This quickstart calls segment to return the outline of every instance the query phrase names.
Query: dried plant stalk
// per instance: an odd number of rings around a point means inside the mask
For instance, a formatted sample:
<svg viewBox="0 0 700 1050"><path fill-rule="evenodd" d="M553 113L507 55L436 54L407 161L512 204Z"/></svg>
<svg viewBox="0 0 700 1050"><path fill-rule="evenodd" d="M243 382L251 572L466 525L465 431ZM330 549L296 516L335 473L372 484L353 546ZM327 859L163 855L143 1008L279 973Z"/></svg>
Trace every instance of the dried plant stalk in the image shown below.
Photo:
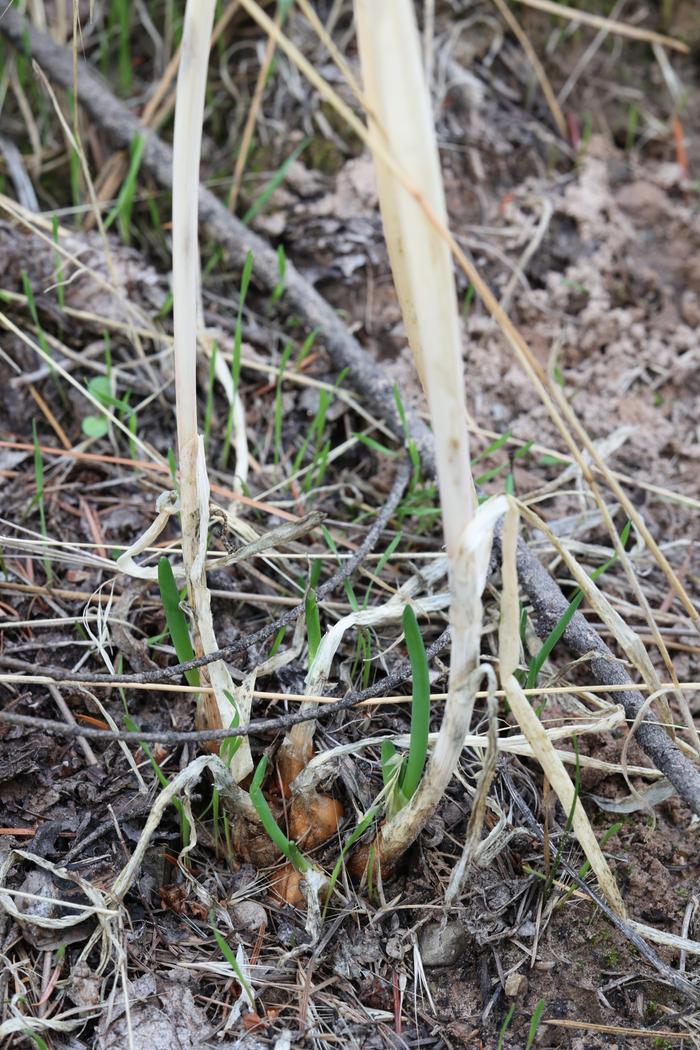
<svg viewBox="0 0 700 1050"><path fill-rule="evenodd" d="M410 803L382 831L381 854L389 863L410 845L431 815L453 773L470 720L475 686L472 675L478 663L480 636L480 593L476 577L462 570L475 568L479 529L470 531L466 548L463 543L477 507L471 472L458 308L450 248L440 233L426 218L425 205L443 227L447 217L430 101L422 66L420 41L411 0L355 0L355 15L365 94L369 105L369 137L376 169L381 211L394 280L413 355L427 397L435 439L437 470L450 575L452 646L449 692L442 729L422 782ZM412 194L396 175L396 166L408 174L416 191Z"/></svg>
<svg viewBox="0 0 700 1050"><path fill-rule="evenodd" d="M209 486L202 438L198 435L196 390L197 320L197 290L199 283L198 219L199 170L209 47L216 3L212 0L188 0L185 15L181 61L177 85L174 138L173 187L173 294L177 429L179 455L183 557L190 601L202 651L207 654L218 649L212 621L205 567L209 509ZM219 660L207 667L215 696L205 695L198 720L208 728L226 727L232 722L233 710L226 693L235 698L235 689L226 665ZM253 764L246 738L232 758L231 769L237 781L252 771ZM248 712L238 712L245 719Z"/></svg>

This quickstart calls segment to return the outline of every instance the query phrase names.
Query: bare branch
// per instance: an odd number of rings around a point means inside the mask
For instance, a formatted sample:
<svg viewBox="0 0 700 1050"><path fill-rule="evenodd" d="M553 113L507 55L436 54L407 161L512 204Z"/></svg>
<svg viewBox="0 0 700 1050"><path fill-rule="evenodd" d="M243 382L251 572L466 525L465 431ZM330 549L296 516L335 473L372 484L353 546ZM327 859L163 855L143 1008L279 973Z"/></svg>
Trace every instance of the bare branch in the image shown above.
<svg viewBox="0 0 700 1050"><path fill-rule="evenodd" d="M70 739L118 740L130 743L159 742L170 745L218 740L280 730L312 719L319 720L328 718L341 711L349 709L366 700L382 695L412 675L410 661L405 660L392 673L366 689L352 692L333 703L317 705L313 708L265 719L258 719L237 727L196 731L116 732L70 724L0 710L0 722L40 729L48 733ZM449 627L426 649L429 660L448 647L450 637Z"/></svg>

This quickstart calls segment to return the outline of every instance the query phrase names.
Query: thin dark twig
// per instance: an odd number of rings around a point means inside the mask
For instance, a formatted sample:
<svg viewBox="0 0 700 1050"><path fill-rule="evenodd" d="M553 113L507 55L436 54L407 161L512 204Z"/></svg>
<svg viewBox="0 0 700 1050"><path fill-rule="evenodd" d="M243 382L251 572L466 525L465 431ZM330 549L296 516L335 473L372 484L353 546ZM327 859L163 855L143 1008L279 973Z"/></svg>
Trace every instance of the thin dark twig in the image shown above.
<svg viewBox="0 0 700 1050"><path fill-rule="evenodd" d="M640 934L635 931L626 921L617 915L597 891L593 889L563 857L559 855L558 862L578 887L588 895L614 925L670 985L696 1003L700 1002L700 991L675 970L662 961ZM528 826L541 843L545 842L545 834L507 770L501 769L501 776L513 800L523 816ZM550 840L549 847L553 859L556 859L556 848Z"/></svg>
<svg viewBox="0 0 700 1050"><path fill-rule="evenodd" d="M48 733L70 739L80 737L106 741L121 740L129 743L158 742L170 745L211 741L281 730L302 722L325 719L367 700L381 695L411 676L411 661L405 660L389 675L365 689L351 692L333 703L317 705L309 710L295 712L265 719L256 719L244 725L234 727L196 731L171 731L139 732L115 731L72 725L38 717L17 714L13 712L0 710L0 722L40 729ZM447 627L427 649L427 657L431 659L449 645L450 631Z"/></svg>
<svg viewBox="0 0 700 1050"><path fill-rule="evenodd" d="M140 684L153 683L181 675L188 670L198 668L220 659L226 660L272 637L282 628L296 621L305 611L305 603L301 602L255 632L244 636L230 645L192 660L154 671L126 674L91 673L83 671L76 673L51 665L39 665L32 673L66 683L83 682L118 684L131 683ZM317 599L320 603L333 591L350 577L374 547L402 498L411 475L411 465L405 460L400 463L388 498L377 514L376 519L352 557L345 561L337 571L317 589ZM19 662L8 656L0 656L0 665L12 668L17 666ZM22 663L22 668L26 670L26 664Z"/></svg>

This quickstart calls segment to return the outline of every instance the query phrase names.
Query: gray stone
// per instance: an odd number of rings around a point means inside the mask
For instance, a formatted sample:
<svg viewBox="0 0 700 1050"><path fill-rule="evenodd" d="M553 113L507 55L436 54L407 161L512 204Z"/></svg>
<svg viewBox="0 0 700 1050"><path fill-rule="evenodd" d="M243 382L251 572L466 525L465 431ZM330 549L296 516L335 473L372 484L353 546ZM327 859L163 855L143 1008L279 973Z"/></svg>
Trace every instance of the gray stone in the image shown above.
<svg viewBox="0 0 700 1050"><path fill-rule="evenodd" d="M440 923L432 923L423 928L419 937L419 944L423 965L427 967L439 967L455 965L463 960L470 944L470 937L460 922L449 922L444 926Z"/></svg>
<svg viewBox="0 0 700 1050"><path fill-rule="evenodd" d="M512 973L507 976L505 983L505 993L508 998L515 999L523 997L526 993L528 989L528 979L524 974L516 973Z"/></svg>
<svg viewBox="0 0 700 1050"><path fill-rule="evenodd" d="M229 908L229 913L238 929L244 929L257 932L262 927L267 928L267 917L265 909L262 905L253 900L244 900L233 904Z"/></svg>

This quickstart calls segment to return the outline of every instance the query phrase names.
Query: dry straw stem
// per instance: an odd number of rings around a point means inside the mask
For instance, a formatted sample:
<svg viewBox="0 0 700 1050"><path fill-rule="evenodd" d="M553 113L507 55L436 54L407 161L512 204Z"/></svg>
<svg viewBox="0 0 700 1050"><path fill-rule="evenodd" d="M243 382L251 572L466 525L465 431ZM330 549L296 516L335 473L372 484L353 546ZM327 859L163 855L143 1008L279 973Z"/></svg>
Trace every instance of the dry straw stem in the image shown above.
<svg viewBox="0 0 700 1050"><path fill-rule="evenodd" d="M559 103L543 66L534 48L522 27L511 11L504 0L493 0L501 15L517 39L531 64L558 130L563 139L568 139L568 132L566 122Z"/></svg>
<svg viewBox="0 0 700 1050"><path fill-rule="evenodd" d="M197 291L199 284L198 216L199 170L210 39L216 0L188 0L185 15L181 60L177 85L173 157L173 293L177 431L178 435L183 559L191 604L203 653L217 652L205 566L209 513L209 485L202 439L197 432ZM225 693L236 695L232 679L224 661L211 662L208 672L216 696L204 695L199 716L207 727L224 727L231 723L233 711ZM248 743L244 740L230 763L236 780L241 780L252 771L253 765ZM248 720L249 710L241 710L240 721Z"/></svg>
<svg viewBox="0 0 700 1050"><path fill-rule="evenodd" d="M551 544L557 549L589 601L604 623L621 646L630 661L637 669L650 690L661 693L661 682L642 641L636 632L631 629L603 595L597 586L582 569L563 544L554 535L543 520L529 509L523 513L534 526L546 535ZM676 688L675 692L696 750L700 751L697 730L687 704L678 686L678 680L667 650L632 568L627 554L618 539L616 550L644 610L649 613L648 618L653 625L654 635ZM672 715L665 701L661 706L663 719L667 724L672 724ZM606 520L612 527L612 521L608 514Z"/></svg>
<svg viewBox="0 0 700 1050"><path fill-rule="evenodd" d="M262 60L253 94L249 106L245 124L239 145L238 155L235 163L234 174L228 201L228 207L231 212L235 212L244 172L255 127L270 69L274 57L275 45L273 36L268 36L265 53ZM279 28L282 20L281 9L279 5L275 15L275 23Z"/></svg>
<svg viewBox="0 0 700 1050"><path fill-rule="evenodd" d="M541 519L528 508L521 507L523 516L545 534L564 560L569 570L593 607L613 633L631 663L637 666L650 693L664 689L639 640L629 629L594 583ZM563 641L577 656L589 656L593 675L608 682L615 681L630 687L619 694L629 720L634 721L645 704L625 669L580 613L576 613L564 632ZM648 718L643 718L637 729L636 736L643 749L674 786L685 803L700 817L700 777L696 768L685 756L663 728ZM535 608L535 612L545 635L566 610L566 602L559 590L538 562L522 564L522 546L518 549L519 571L521 582ZM681 686L674 678L674 690Z"/></svg>
<svg viewBox="0 0 700 1050"><path fill-rule="evenodd" d="M654 1041L653 1045L662 1046L664 1040L680 1041L686 1039L690 1042L694 1039L694 1033L689 1030L681 1031L676 1031L657 1028L653 1029L642 1029L577 1020L553 1019L547 1018L542 1023L542 1028L551 1027L600 1033L606 1035L616 1035L628 1039L646 1039L650 1041Z"/></svg>
<svg viewBox="0 0 700 1050"><path fill-rule="evenodd" d="M361 102L366 113L370 113L370 106L363 94L361 87L357 82L351 69L344 57L338 49L309 0L296 0L297 5L311 24L319 39L327 49L333 61L350 87L353 93Z"/></svg>
<svg viewBox="0 0 700 1050"><path fill-rule="evenodd" d="M562 18L566 18L576 22L604 29L611 33L637 40L655 43L686 54L691 50L686 44L679 40L656 32L652 30L636 27L601 16L583 11L552 0L517 0L527 6Z"/></svg>
<svg viewBox="0 0 700 1050"><path fill-rule="evenodd" d="M613 541L613 546L636 598L649 626L653 641L662 657L671 679L676 685L675 695L696 750L700 755L700 740L694 720L687 703L678 686L678 681L670 654L658 627L652 610L632 566L628 555L621 541L607 505L594 476L590 473L589 484L603 521ZM570 412L569 406L558 384L554 382L551 386L556 400L565 415ZM657 690L660 686L649 658L645 652L639 659L645 659L651 677L644 676ZM665 720L671 721L670 711L665 697L660 704ZM576 417L571 413L572 424L585 434ZM602 449L596 448L599 459L604 462ZM643 644L637 639L636 644L641 649Z"/></svg>
<svg viewBox="0 0 700 1050"><path fill-rule="evenodd" d="M169 746L182 743L196 744L213 739L233 738L254 733L275 731L289 724L290 716L258 720L229 730L138 732L96 729L0 710L0 723L37 728L63 738L78 740L82 737L105 742L116 740L130 743L159 742ZM339 746L314 757L295 781L294 790L311 791L333 772L332 765L340 756L375 747L390 738L397 747L407 749L410 744L410 736L391 734L385 737L380 735ZM659 770L650 767L613 763L585 755L576 756L572 751L556 749L557 755L565 762L612 774L645 777L655 781L662 776ZM599 734L621 725L626 719L621 709L615 707L613 716L598 719L595 724L581 723L545 730L552 741L564 738L569 741L573 733L579 736L589 733ZM498 736L497 747L500 752L532 757L535 753L524 735ZM488 747L488 738L477 734L468 734L463 741L464 748L481 751ZM343 701L333 703L326 701L327 706L316 713L316 717L329 716L356 704ZM262 699L288 700L288 694L270 694L253 691L253 696ZM36 679L17 676L0 676L0 680L46 684ZM434 746L439 734L429 734L429 745ZM490 691L477 692L476 697L490 698ZM504 689L493 692L493 699L505 695ZM404 697L393 697L394 704L408 699Z"/></svg>
<svg viewBox="0 0 700 1050"><path fill-rule="evenodd" d="M516 502L510 498L502 535L502 565L503 587L499 636L499 675L512 711L529 742L549 782L554 789L567 815L572 814L572 826L610 906L620 917L625 917L626 909L616 883L563 763L558 757L540 720L533 710L515 676L520 654L518 580L516 566L516 553L519 514Z"/></svg>
<svg viewBox="0 0 700 1050"><path fill-rule="evenodd" d="M0 656L0 665L25 669L25 674L0 673L0 684L28 684L45 685L55 682L64 682L79 687L110 690L117 685L125 690L152 692L200 694L214 691L210 686L193 686L154 681L139 681L136 675L125 681L123 676L91 676L88 671L83 676L66 672L60 668L49 666L43 669L43 673L33 673L37 666L11 657ZM253 690L253 698L303 704L309 701L327 706L326 718L345 706L372 707L411 703L411 698L404 694L380 696L383 689L410 678L409 667L405 665L369 688L339 699L333 696ZM616 695L630 690L647 691L648 687L629 681L625 683L587 686L545 686L522 690L526 696L537 698L581 695L589 700L597 699L603 710L610 710L610 705L600 700L602 694ZM251 729L246 726L197 731L164 731L147 734L133 733L133 739L173 741L220 739L242 735L265 727L256 721ZM20 719L17 724L56 725L49 720L28 718L0 710L0 720ZM430 695L431 705L447 700L448 693L437 692ZM700 693L700 682L681 682L681 688ZM430 647L427 654L434 656L448 645L447 640L437 648ZM641 771L652 776L662 775L661 769L647 768ZM270 720L269 729L284 724L283 717ZM474 699L488 699L489 690L479 690ZM96 730L91 736L110 739L113 735ZM481 746L470 736L464 746ZM662 684L662 691L671 691L675 686L671 683ZM664 724L654 720L650 725L663 730ZM35 625L36 621L19 622L20 627ZM51 590L51 595L66 596L66 592ZM14 621L9 624L3 623L3 630L16 626ZM495 697L505 696L505 690L496 690ZM118 738L131 739L128 733ZM180 673L190 667L182 665ZM590 633L594 634L594 629L587 625Z"/></svg>

